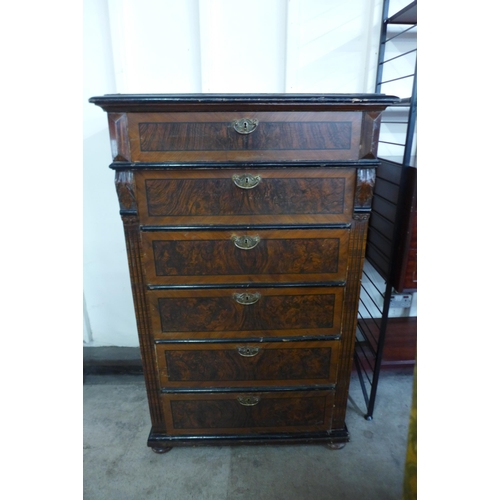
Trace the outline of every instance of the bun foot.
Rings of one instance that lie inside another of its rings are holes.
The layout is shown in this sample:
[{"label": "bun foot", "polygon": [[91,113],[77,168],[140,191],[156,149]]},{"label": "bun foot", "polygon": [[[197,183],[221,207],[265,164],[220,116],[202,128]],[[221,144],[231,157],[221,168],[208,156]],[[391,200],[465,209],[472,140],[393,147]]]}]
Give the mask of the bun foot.
[{"label": "bun foot", "polygon": [[331,450],[339,450],[344,448],[346,443],[341,443],[329,442],[328,444],[327,442],[327,447]]},{"label": "bun foot", "polygon": [[164,447],[160,448],[156,447],[154,447],[153,446],[152,451],[156,453],[161,454],[169,452],[172,448],[173,447]]}]

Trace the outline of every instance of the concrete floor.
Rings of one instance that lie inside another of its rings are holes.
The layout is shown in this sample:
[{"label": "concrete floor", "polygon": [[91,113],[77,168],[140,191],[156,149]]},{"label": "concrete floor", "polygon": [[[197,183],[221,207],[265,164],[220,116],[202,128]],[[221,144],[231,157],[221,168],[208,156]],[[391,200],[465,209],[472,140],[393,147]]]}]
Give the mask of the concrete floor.
[{"label": "concrete floor", "polygon": [[384,500],[401,499],[413,378],[411,374],[382,373],[373,421],[363,419],[365,406],[357,376],[353,375],[346,422],[352,439],[342,450],[330,450],[324,445],[255,446],[176,448],[165,454],[156,454],[145,445],[150,427],[144,382],[142,376],[122,375],[89,375],[85,377],[83,390],[84,400],[84,500],[138,500],[147,499],[170,500],[234,500],[243,499],[272,500]]}]

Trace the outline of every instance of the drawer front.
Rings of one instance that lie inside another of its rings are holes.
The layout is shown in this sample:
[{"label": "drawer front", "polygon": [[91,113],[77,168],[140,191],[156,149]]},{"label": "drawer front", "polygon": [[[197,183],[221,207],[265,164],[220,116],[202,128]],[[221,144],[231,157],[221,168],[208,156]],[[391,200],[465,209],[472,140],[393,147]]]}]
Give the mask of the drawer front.
[{"label": "drawer front", "polygon": [[166,388],[211,387],[248,387],[258,385],[288,385],[335,384],[338,365],[340,340],[301,342],[225,343],[184,345],[180,344],[156,344],[156,350],[161,386]]},{"label": "drawer front", "polygon": [[154,337],[158,339],[167,338],[191,339],[210,338],[247,338],[286,337],[316,335],[340,335],[341,316],[344,291],[344,287],[291,287],[289,288],[260,288],[242,289],[236,288],[189,290],[149,290],[147,294]]},{"label": "drawer front", "polygon": [[183,225],[190,226],[212,224],[274,224],[344,223],[350,221],[353,209],[356,174],[355,168],[341,168],[319,169],[315,168],[269,169],[248,168],[244,170],[225,169],[213,170],[174,170],[137,172],[135,176],[138,206],[141,222],[145,225]]},{"label": "drawer front", "polygon": [[256,283],[285,282],[344,281],[346,277],[349,231],[345,229],[330,230],[251,230],[229,231],[179,231],[163,232],[151,231],[141,233],[144,252],[143,261],[147,284],[187,284],[252,282]]},{"label": "drawer front", "polygon": [[247,161],[251,162],[312,160],[323,161],[346,160],[358,160],[360,147],[362,112],[252,112],[244,113],[222,112],[202,113],[129,113],[128,119],[131,159],[135,162],[182,162]]},{"label": "drawer front", "polygon": [[332,417],[333,405],[333,390],[319,390],[315,391],[294,391],[221,393],[175,394],[162,394],[161,396],[167,427],[167,432],[172,435],[193,434],[237,434],[261,432],[310,431],[320,431],[329,429]]}]

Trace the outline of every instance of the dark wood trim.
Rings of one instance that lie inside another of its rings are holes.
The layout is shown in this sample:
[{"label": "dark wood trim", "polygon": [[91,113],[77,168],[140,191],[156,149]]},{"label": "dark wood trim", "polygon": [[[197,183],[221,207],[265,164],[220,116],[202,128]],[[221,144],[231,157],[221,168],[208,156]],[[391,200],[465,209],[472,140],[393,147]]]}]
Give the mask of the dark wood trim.
[{"label": "dark wood trim", "polygon": [[241,225],[214,225],[208,226],[204,225],[194,226],[167,226],[163,225],[159,226],[154,226],[146,225],[140,226],[141,231],[150,232],[175,231],[213,231],[250,230],[273,230],[277,229],[290,230],[307,230],[330,229],[349,229],[352,225],[349,223],[333,223],[331,224],[312,224],[308,225],[294,224],[285,224],[281,225],[265,224]]},{"label": "dark wood trim", "polygon": [[378,94],[295,94],[288,94],[127,94],[112,94],[90,98],[89,102],[97,105],[108,112],[138,112],[171,111],[236,111],[248,109],[252,111],[281,110],[285,111],[324,110],[334,109],[343,111],[352,110],[358,111],[361,109],[382,110],[389,106],[400,102],[400,98],[390,95]]},{"label": "dark wood trim", "polygon": [[318,335],[314,336],[283,337],[278,338],[266,337],[240,338],[226,338],[186,339],[155,339],[155,344],[199,344],[222,343],[239,343],[243,342],[247,343],[256,342],[260,343],[263,342],[299,342],[322,341],[336,340],[340,339],[341,335]]},{"label": "dark wood trim", "polygon": [[259,162],[258,164],[244,161],[224,162],[215,162],[211,161],[203,162],[127,162],[123,161],[110,163],[109,168],[115,170],[161,170],[180,169],[191,170],[211,168],[232,169],[236,168],[241,169],[251,168],[256,170],[272,168],[281,168],[285,167],[289,169],[314,167],[335,168],[349,167],[366,168],[375,168],[380,165],[380,161],[375,159],[363,159],[359,160],[341,160],[325,162],[311,161],[304,160],[296,162],[289,162],[285,161],[279,162]]},{"label": "dark wood trim", "polygon": [[219,445],[238,445],[291,444],[343,443],[350,442],[348,428],[344,425],[342,429],[338,429],[324,432],[282,433],[262,433],[258,436],[255,434],[243,435],[205,435],[183,436],[168,436],[162,433],[158,433],[151,431],[148,440],[147,445],[154,449],[159,449],[164,448],[166,452],[171,447],[176,446]]},{"label": "dark wood trim", "polygon": [[206,388],[202,387],[198,388],[161,388],[161,394],[187,394],[220,393],[236,393],[267,392],[298,392],[302,391],[305,392],[331,390],[335,389],[335,384],[324,384],[312,385],[311,384],[304,386],[273,386],[235,387],[210,387]]},{"label": "dark wood trim", "polygon": [[226,289],[239,288],[243,289],[254,288],[278,288],[315,287],[341,287],[345,286],[345,281],[338,281],[336,282],[310,282],[302,283],[304,282],[290,283],[259,283],[227,284],[213,284],[173,285],[147,285],[148,290],[173,290],[177,289],[181,290],[186,289]]}]

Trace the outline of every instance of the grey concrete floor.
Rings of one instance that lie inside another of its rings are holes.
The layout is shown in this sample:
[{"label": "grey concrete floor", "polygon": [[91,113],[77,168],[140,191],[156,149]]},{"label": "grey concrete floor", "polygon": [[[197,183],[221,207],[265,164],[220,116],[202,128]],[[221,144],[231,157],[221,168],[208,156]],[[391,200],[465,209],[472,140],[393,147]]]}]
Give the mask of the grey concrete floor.
[{"label": "grey concrete floor", "polygon": [[352,439],[342,450],[329,450],[325,445],[239,446],[176,448],[165,454],[155,454],[146,445],[150,424],[144,382],[141,376],[89,375],[84,378],[84,447],[83,454],[84,476],[84,500],[138,500],[147,499],[170,500],[236,500],[243,499],[274,500],[384,500],[401,499],[413,378],[411,374],[382,373],[373,420],[368,421],[363,418],[365,406],[357,376],[353,375],[346,422]]}]

